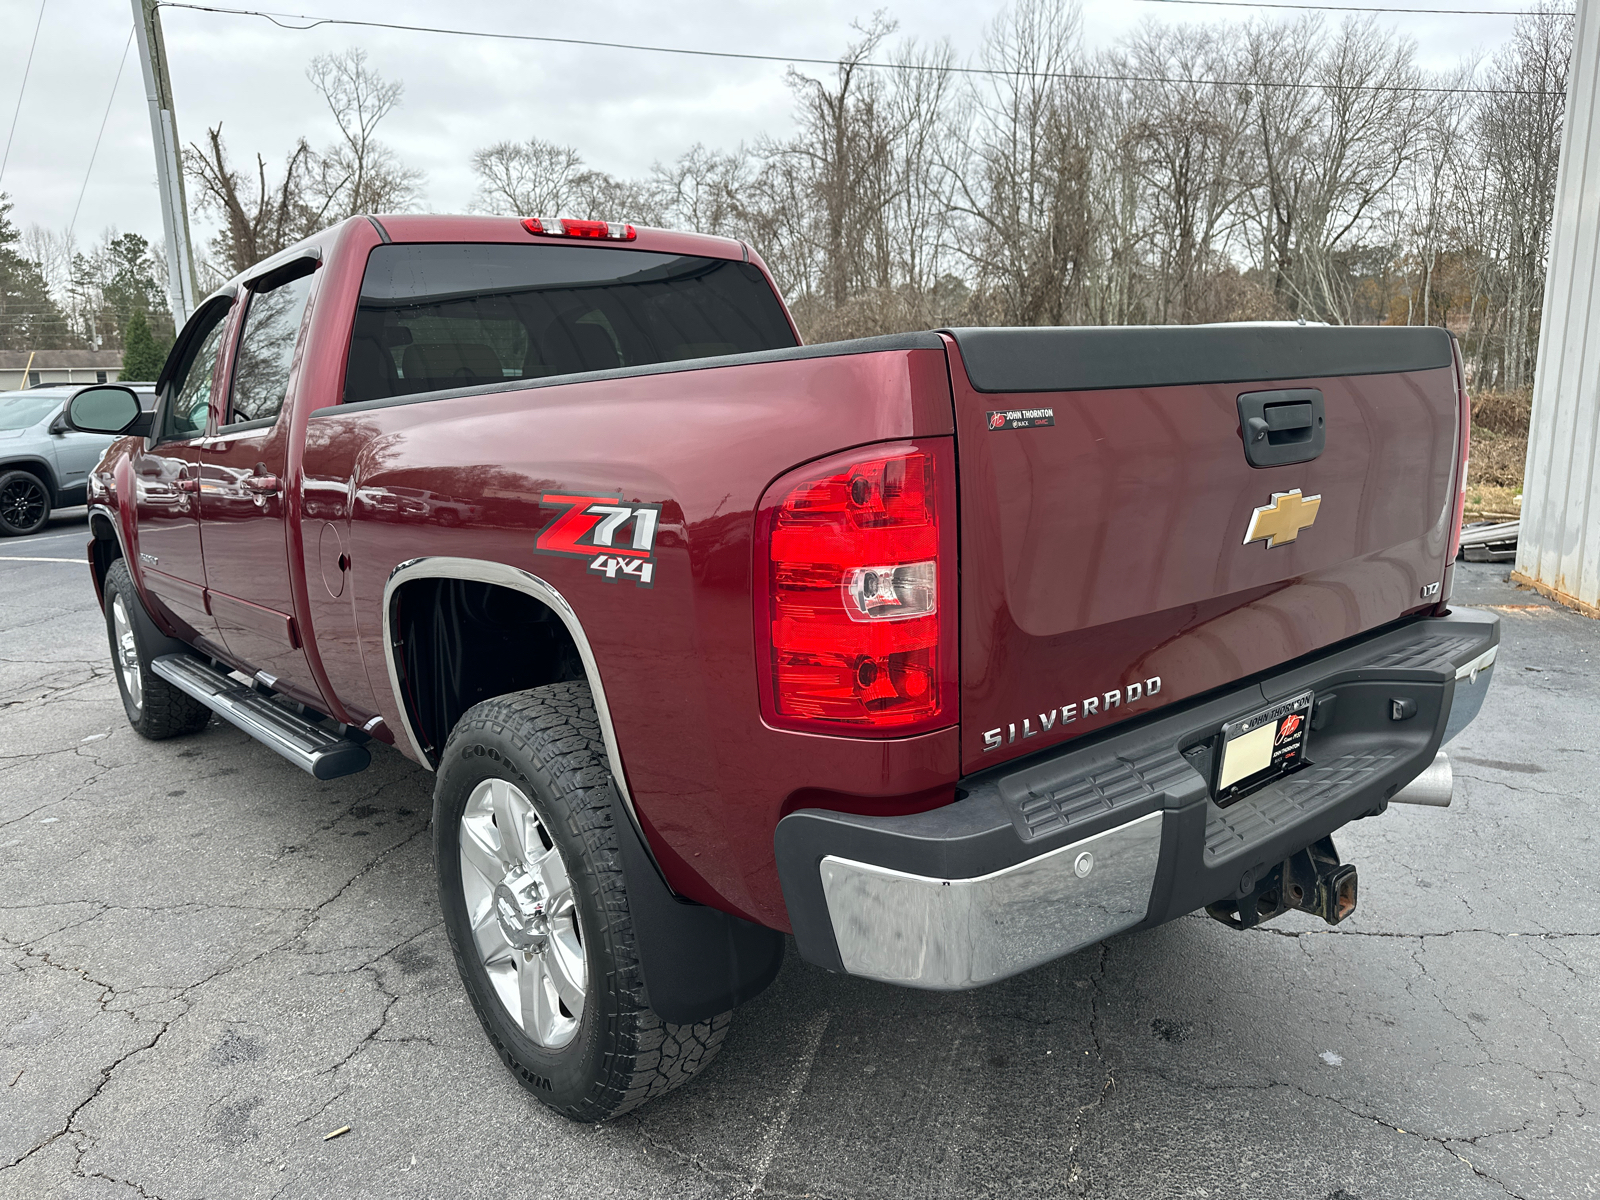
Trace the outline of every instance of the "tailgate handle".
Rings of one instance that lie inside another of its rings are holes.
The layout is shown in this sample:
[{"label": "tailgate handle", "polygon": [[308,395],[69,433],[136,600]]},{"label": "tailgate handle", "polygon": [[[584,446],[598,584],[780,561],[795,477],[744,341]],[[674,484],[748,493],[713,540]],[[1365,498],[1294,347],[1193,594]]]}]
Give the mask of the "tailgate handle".
[{"label": "tailgate handle", "polygon": [[1309,461],[1319,456],[1325,447],[1326,433],[1323,395],[1318,389],[1289,389],[1241,394],[1237,398],[1241,435],[1247,460],[1252,467],[1268,467]]}]

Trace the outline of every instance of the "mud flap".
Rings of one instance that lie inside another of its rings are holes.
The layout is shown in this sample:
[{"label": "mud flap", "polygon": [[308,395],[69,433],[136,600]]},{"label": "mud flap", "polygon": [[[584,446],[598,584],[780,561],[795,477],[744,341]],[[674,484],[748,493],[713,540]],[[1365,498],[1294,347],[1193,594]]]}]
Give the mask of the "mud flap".
[{"label": "mud flap", "polygon": [[785,935],[712,908],[679,898],[671,892],[648,853],[625,806],[613,788],[613,823],[624,873],[649,1005],[663,1020],[673,1024],[693,1024],[727,1011],[761,993],[775,978],[783,960]]}]

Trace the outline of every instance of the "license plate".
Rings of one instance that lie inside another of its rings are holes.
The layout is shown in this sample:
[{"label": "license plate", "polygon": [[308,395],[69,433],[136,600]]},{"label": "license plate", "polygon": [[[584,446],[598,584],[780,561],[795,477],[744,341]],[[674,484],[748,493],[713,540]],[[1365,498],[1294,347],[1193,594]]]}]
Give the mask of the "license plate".
[{"label": "license plate", "polygon": [[1226,806],[1276,779],[1305,765],[1306,742],[1314,693],[1307,691],[1223,726],[1221,751],[1213,793],[1218,806]]}]

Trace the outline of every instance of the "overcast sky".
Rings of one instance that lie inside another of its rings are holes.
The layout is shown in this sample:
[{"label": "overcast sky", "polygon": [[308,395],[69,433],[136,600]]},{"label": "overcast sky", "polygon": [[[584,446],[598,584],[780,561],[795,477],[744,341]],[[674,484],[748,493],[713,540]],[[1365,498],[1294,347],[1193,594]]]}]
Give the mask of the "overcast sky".
[{"label": "overcast sky", "polygon": [[[576,146],[590,165],[619,175],[638,175],[696,143],[725,148],[790,129],[792,107],[782,65],[330,26],[293,33],[258,18],[162,8],[162,19],[173,78],[179,132],[187,144],[220,121],[236,163],[259,151],[276,167],[299,135],[325,146],[335,129],[303,72],[313,55],[360,45],[383,76],[405,83],[404,104],[379,131],[405,162],[425,170],[425,208],[463,211],[474,189],[468,158],[474,147],[532,136]],[[112,88],[133,21],[130,0],[48,0],[20,110],[15,106],[40,0],[0,0],[0,148],[17,111],[16,133],[0,189],[13,197],[17,224],[66,228],[79,198],[102,117],[109,115],[75,227],[80,244],[93,242],[108,225],[161,237],[148,118],[136,47],[130,50],[113,97]],[[388,0],[381,5],[350,0],[272,0],[261,7],[327,16],[809,57],[835,56],[851,38],[851,20],[869,17],[876,0],[820,0],[776,5],[724,0],[675,0],[670,4],[596,0],[568,6],[532,6],[517,0]],[[1416,39],[1422,65],[1446,69],[1468,54],[1490,55],[1512,34],[1512,18],[1383,14],[1379,19]],[[923,0],[886,8],[905,34],[927,42],[949,37],[963,59],[975,51],[981,30],[1002,6],[999,0]],[[1106,46],[1147,18],[1189,22],[1243,20],[1253,10],[1128,0],[1088,0],[1083,11],[1087,47]],[[1409,6],[1520,8],[1516,0],[1399,0]]]}]

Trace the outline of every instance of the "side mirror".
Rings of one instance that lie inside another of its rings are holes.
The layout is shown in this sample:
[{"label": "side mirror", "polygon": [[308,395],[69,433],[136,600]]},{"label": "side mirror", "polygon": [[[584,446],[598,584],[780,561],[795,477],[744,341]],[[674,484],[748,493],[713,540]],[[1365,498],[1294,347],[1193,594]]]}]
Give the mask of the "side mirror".
[{"label": "side mirror", "polygon": [[[96,385],[82,390],[72,397],[64,411],[67,426],[80,432],[107,435],[147,432],[150,419],[143,411],[135,394],[129,388],[113,385]],[[132,427],[138,422],[146,428],[136,429]]]}]

